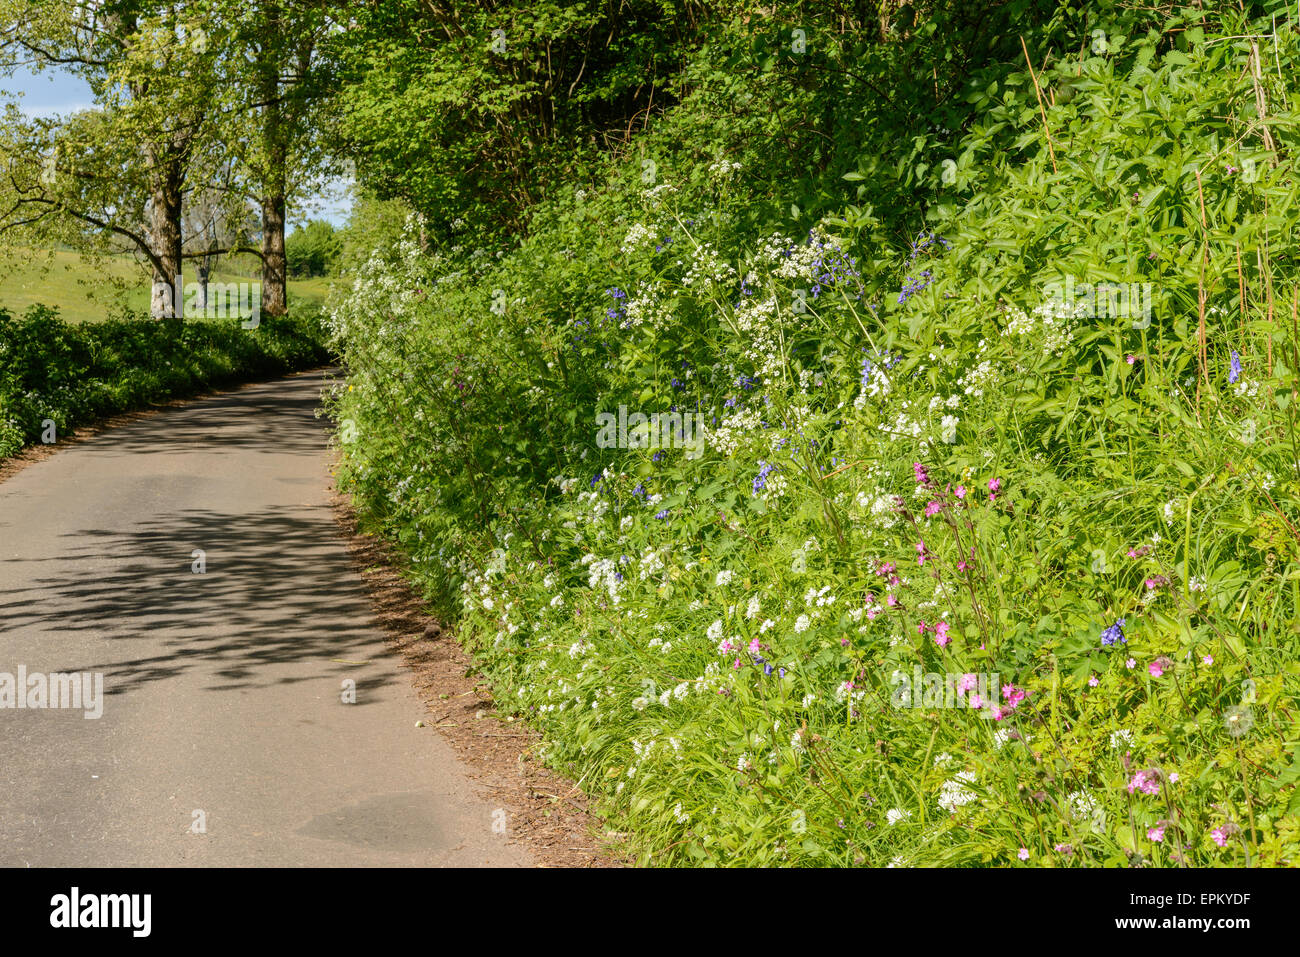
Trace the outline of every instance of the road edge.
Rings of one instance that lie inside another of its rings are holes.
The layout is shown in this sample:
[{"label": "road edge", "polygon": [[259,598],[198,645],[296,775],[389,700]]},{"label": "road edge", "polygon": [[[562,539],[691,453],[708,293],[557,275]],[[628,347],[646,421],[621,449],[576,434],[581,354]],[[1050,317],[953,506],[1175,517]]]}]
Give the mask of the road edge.
[{"label": "road edge", "polygon": [[618,836],[604,829],[579,785],[539,761],[535,755],[543,736],[524,722],[498,714],[487,681],[451,631],[427,613],[425,604],[402,572],[400,557],[388,544],[363,530],[350,498],[335,487],[331,489],[331,506],[357,574],[363,579],[377,625],[411,673],[413,687],[426,709],[428,726],[450,744],[471,771],[471,779],[507,810],[508,837],[534,854],[540,867],[621,867],[631,865],[611,844]]}]

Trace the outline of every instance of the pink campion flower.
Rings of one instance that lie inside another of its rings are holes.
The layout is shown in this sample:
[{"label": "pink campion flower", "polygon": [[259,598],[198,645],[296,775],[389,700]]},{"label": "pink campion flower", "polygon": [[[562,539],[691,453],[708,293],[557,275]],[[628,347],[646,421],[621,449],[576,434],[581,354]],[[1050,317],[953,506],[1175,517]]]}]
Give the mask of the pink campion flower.
[{"label": "pink campion flower", "polygon": [[921,463],[918,462],[913,464],[915,480],[917,484],[924,485],[928,485],[930,481],[927,470]]},{"label": "pink campion flower", "polygon": [[741,660],[738,656],[734,661],[733,668],[738,671],[742,666]]},{"label": "pink campion flower", "polygon": [[985,703],[979,694],[973,692],[969,698],[970,704],[972,708],[979,709],[984,707]]},{"label": "pink campion flower", "polygon": [[977,687],[977,674],[963,674],[959,680],[957,686],[957,691],[961,692],[972,691]]},{"label": "pink campion flower", "polygon": [[915,547],[918,554],[918,558],[917,561],[918,565],[923,565],[927,556],[925,544],[923,540],[917,543]]},{"label": "pink campion flower", "polygon": [[1128,785],[1128,790],[1131,795],[1137,791],[1149,795],[1159,794],[1162,775],[1159,769],[1152,768],[1140,770],[1136,772]]},{"label": "pink campion flower", "polygon": [[749,653],[756,655],[760,652],[760,644],[758,638],[756,637],[750,641],[748,648]]},{"label": "pink campion flower", "polygon": [[866,614],[868,621],[874,621],[882,611],[881,606],[877,605],[874,605],[867,609]]},{"label": "pink campion flower", "polygon": [[957,567],[958,571],[962,572],[966,571],[968,567],[968,563],[964,560],[959,562]]},{"label": "pink campion flower", "polygon": [[1135,559],[1143,557],[1150,551],[1150,546],[1146,545],[1142,545],[1132,549],[1127,552],[1128,557]]},{"label": "pink campion flower", "polygon": [[1000,487],[1000,478],[994,478],[989,480],[988,485],[989,492],[997,492]]},{"label": "pink campion flower", "polygon": [[926,506],[924,510],[924,516],[927,518],[939,513],[943,507],[941,503],[937,501],[931,501]]},{"label": "pink campion flower", "polygon": [[1214,660],[1211,655],[1207,654],[1208,655],[1203,656],[1202,661],[1203,664],[1208,666],[1213,664]]},{"label": "pink campion flower", "polygon": [[1222,827],[1217,827],[1210,832],[1211,839],[1221,848],[1226,847],[1227,841],[1227,835],[1225,831]]},{"label": "pink campion flower", "polygon": [[1162,842],[1168,822],[1161,821],[1147,831],[1147,835],[1148,839],[1154,842]]},{"label": "pink campion flower", "polygon": [[1150,663],[1148,667],[1148,671],[1152,676],[1157,678],[1162,677],[1164,673],[1172,667],[1173,663],[1171,659],[1165,656],[1161,656]]},{"label": "pink campion flower", "polygon": [[954,493],[958,499],[964,499],[966,494],[966,490],[964,486],[959,484],[956,488]]},{"label": "pink campion flower", "polygon": [[924,636],[927,626],[925,622],[921,621],[918,625],[918,635]]},{"label": "pink campion flower", "polygon": [[878,567],[876,571],[877,576],[884,576],[893,573],[896,569],[895,563],[889,562],[885,562]]},{"label": "pink campion flower", "polygon": [[994,707],[992,713],[995,720],[1000,721],[1014,712],[1018,706],[1027,696],[1025,691],[1009,684],[1002,687],[1002,692],[1007,701],[1005,705]]},{"label": "pink campion flower", "polygon": [[887,596],[886,602],[889,607],[896,607],[898,604],[898,600],[896,596],[891,592]]},{"label": "pink campion flower", "polygon": [[1023,688],[1018,688],[1013,684],[1003,684],[1002,689],[1002,697],[1006,698],[1006,704],[993,708],[993,718],[999,722],[1020,706],[1026,695]]},{"label": "pink campion flower", "polygon": [[1131,354],[1126,356],[1126,362],[1131,366],[1135,364],[1137,360],[1137,356]]},{"label": "pink campion flower", "polygon": [[1067,856],[1072,855],[1073,851],[1072,845],[1067,843],[1059,843],[1054,846],[1054,850],[1057,852]]},{"label": "pink campion flower", "polygon": [[940,647],[945,647],[950,643],[951,639],[948,633],[951,626],[947,621],[940,621],[934,627],[936,644]]}]

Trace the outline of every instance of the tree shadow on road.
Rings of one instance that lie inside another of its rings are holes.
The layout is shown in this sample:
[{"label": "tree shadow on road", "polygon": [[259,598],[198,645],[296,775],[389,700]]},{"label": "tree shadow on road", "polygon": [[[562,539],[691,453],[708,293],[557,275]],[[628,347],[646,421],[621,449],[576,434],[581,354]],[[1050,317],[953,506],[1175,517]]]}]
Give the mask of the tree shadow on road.
[{"label": "tree shadow on road", "polygon": [[146,455],[194,449],[215,452],[264,451],[318,455],[326,444],[325,423],[316,420],[316,411],[321,405],[321,389],[338,376],[333,370],[320,370],[268,384],[261,383],[233,392],[222,393],[139,420],[90,440],[93,447],[110,449],[114,454]]},{"label": "tree shadow on road", "polygon": [[[9,559],[25,567],[22,586],[0,590],[0,618],[9,643],[39,642],[44,654],[71,632],[105,640],[103,656],[79,660],[72,648],[85,650],[86,641],[70,641],[69,657],[57,670],[104,672],[106,694],[125,694],[152,682],[195,671],[206,678],[205,689],[222,691],[335,677],[356,679],[359,705],[374,697],[364,693],[393,682],[401,666],[374,626],[367,596],[336,533],[329,505],[313,506],[269,506],[250,513],[230,514],[208,509],[190,509],[167,514],[123,532],[92,528],[65,535],[68,547],[41,572],[31,574],[32,559]],[[206,572],[193,570],[195,548],[205,552]],[[377,665],[363,671],[356,664],[367,660]],[[147,652],[131,658],[133,644]],[[290,675],[276,665],[295,665]]]}]

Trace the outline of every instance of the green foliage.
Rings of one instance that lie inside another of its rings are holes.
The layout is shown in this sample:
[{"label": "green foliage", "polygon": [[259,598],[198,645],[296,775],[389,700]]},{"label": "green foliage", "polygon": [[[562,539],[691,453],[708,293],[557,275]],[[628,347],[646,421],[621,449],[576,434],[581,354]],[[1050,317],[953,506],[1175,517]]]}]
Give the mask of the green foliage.
[{"label": "green foliage", "polygon": [[566,3],[505,0],[435,6],[414,0],[399,0],[352,9],[356,22],[339,43],[338,139],[356,161],[359,179],[379,198],[399,198],[428,217],[433,230],[448,236],[458,220],[477,230],[517,228],[526,221],[529,208],[565,176],[577,177],[605,146],[627,139],[631,124],[644,125],[651,110],[662,109],[671,99],[670,80],[697,34],[693,29],[714,4],[688,0],[636,0],[615,5],[587,0]]},{"label": "green foliage", "polygon": [[[420,234],[420,216],[363,268],[328,323],[350,374],[329,405],[341,423],[342,477],[370,519],[408,553],[412,578],[451,616],[497,689],[500,703],[543,729],[546,759],[596,794],[647,864],[1291,865],[1297,852],[1300,632],[1300,454],[1295,443],[1300,272],[1285,245],[1297,232],[1294,87],[1300,40],[1283,4],[1241,14],[1007,3],[980,20],[940,5],[864,44],[805,9],[806,52],[788,48],[789,21],[758,16],[712,36],[684,66],[681,101],[601,172],[550,194],[511,249]],[[620,411],[702,414],[704,443],[665,447],[601,445],[601,414]],[[979,709],[954,707],[925,682],[899,706],[916,673],[997,678]],[[1258,62],[1246,36],[1269,32],[1279,28]]]},{"label": "green foliage", "polygon": [[296,227],[286,238],[286,256],[290,275],[296,277],[314,277],[330,275],[335,271],[342,251],[342,240],[330,223],[320,220],[312,220],[304,226]]},{"label": "green foliage", "polygon": [[55,310],[35,305],[19,318],[0,308],[0,459],[40,440],[52,421],[59,437],[98,418],[142,407],[161,400],[194,394],[205,389],[317,365],[327,360],[319,314],[303,309],[291,317],[262,317],[256,330],[245,330],[237,320],[190,321],[125,318],[75,325],[62,322]]}]

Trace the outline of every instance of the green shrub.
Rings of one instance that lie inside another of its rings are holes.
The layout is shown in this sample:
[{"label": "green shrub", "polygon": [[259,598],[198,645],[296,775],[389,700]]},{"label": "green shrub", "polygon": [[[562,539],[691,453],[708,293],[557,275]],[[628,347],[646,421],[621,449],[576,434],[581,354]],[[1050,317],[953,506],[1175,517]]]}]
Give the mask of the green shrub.
[{"label": "green shrub", "polygon": [[321,364],[328,359],[320,315],[307,309],[285,318],[263,317],[255,330],[244,330],[238,320],[161,321],[150,319],[113,319],[91,324],[64,324],[54,310],[34,305],[19,319],[0,309],[0,459],[42,439],[46,422],[53,421],[57,435],[65,435],[78,425],[155,402],[261,376],[269,376]]}]

